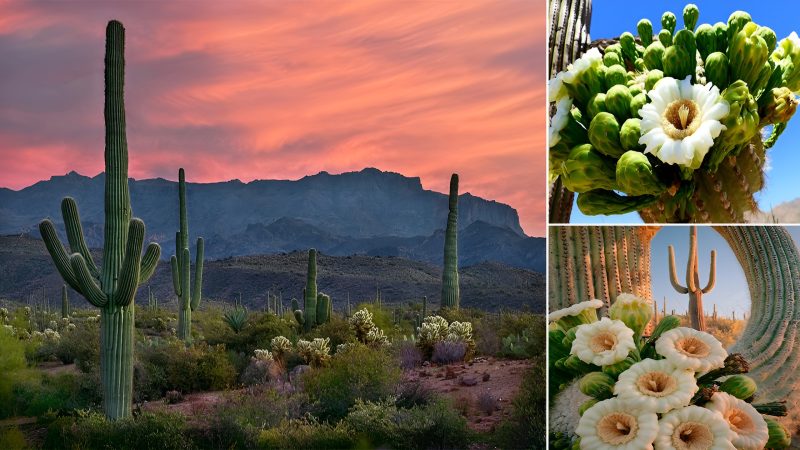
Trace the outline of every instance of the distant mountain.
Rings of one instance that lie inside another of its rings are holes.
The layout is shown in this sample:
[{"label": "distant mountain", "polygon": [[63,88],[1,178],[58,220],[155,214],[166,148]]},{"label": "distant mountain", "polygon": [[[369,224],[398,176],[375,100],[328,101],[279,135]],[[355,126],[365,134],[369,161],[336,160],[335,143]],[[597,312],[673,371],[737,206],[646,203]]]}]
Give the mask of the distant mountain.
[{"label": "distant mountain", "polygon": [[[432,308],[438,308],[441,288],[441,268],[433,264],[396,257],[364,256],[330,256],[323,253],[318,256],[318,284],[320,290],[332,296],[335,309],[344,310],[348,294],[354,306],[359,302],[375,298],[376,287],[380,289],[384,304],[389,304],[420,299],[427,295]],[[205,301],[232,302],[241,291],[243,302],[251,308],[264,309],[267,291],[280,293],[287,307],[292,297],[300,298],[306,281],[307,253],[303,251],[270,255],[243,256],[205,261],[203,294]],[[462,305],[492,311],[500,309],[527,310],[544,313],[545,280],[543,274],[498,263],[485,262],[463,268],[460,272]],[[38,301],[42,296],[42,289],[54,309],[60,306],[60,287],[63,283],[41,241],[21,234],[21,236],[0,236],[0,298],[24,302],[31,296]],[[162,260],[149,284],[161,304],[175,304],[169,264]],[[89,305],[80,295],[70,290],[72,304],[84,307]],[[147,301],[147,289],[139,288],[137,302],[144,305]],[[100,251],[94,251],[96,258],[100,259]]]},{"label": "distant mountain", "polygon": [[781,203],[776,206],[770,211],[762,212],[760,211],[749,218],[749,221],[753,223],[774,223],[793,224],[800,223],[800,198]]},{"label": "distant mountain", "polygon": [[[260,180],[244,183],[237,180],[215,183],[187,183],[191,242],[198,236],[206,238],[206,252],[209,258],[288,252],[314,247],[330,255],[363,254],[377,256],[397,256],[440,265],[443,245],[443,230],[447,215],[447,195],[423,189],[419,179],[369,168],[361,171],[334,175],[323,172],[294,181],[282,180]],[[0,188],[0,234],[28,233],[39,238],[37,223],[49,216],[63,234],[60,200],[66,195],[77,199],[88,243],[92,247],[101,247],[103,232],[103,173],[92,178],[71,172],[17,191]],[[459,253],[461,266],[493,261],[543,272],[545,265],[544,239],[525,236],[516,211],[506,204],[486,200],[466,193],[459,196]],[[177,183],[160,179],[129,180],[134,215],[145,220],[149,239],[161,243],[164,258],[174,253],[174,237],[178,226]]]}]

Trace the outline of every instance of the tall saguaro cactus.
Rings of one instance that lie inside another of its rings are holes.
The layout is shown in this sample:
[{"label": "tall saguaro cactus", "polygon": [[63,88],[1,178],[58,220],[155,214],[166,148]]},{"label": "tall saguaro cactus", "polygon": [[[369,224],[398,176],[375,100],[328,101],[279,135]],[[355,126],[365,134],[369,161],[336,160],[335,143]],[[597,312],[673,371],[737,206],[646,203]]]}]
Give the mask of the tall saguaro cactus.
[{"label": "tall saguaro cactus", "polygon": [[450,183],[449,198],[449,211],[445,235],[442,286],[441,303],[442,307],[459,308],[460,304],[459,279],[458,272],[457,234],[458,202],[458,184],[459,178],[457,174],[452,174]]},{"label": "tall saguaro cactus", "polygon": [[143,256],[142,251],[145,229],[143,221],[132,217],[128,184],[128,162],[124,102],[124,28],[119,21],[109,21],[106,31],[105,67],[105,198],[104,203],[105,217],[102,267],[98,268],[86,244],[76,203],[70,196],[63,199],[61,209],[72,254],[68,255],[57,235],[53,223],[46,219],[41,222],[39,228],[46,247],[65,282],[82,295],[92,304],[101,309],[100,362],[104,412],[109,419],[119,419],[131,416],[133,364],[134,299],[138,286],[152,276],[160,256],[160,247],[154,243],[149,244]]},{"label": "tall saguaro cactus", "polygon": [[689,259],[687,263],[686,278],[686,287],[682,286],[678,280],[675,263],[674,250],[673,246],[669,245],[669,264],[670,280],[672,285],[675,290],[682,294],[689,294],[689,312],[692,328],[702,331],[706,330],[702,299],[703,294],[709,293],[714,288],[716,272],[716,250],[711,250],[711,263],[708,283],[705,288],[700,288],[700,280],[698,268],[697,245],[697,227],[693,225],[690,229],[690,240]]},{"label": "tall saguaro cactus", "polygon": [[191,286],[190,263],[191,258],[188,241],[188,226],[186,196],[185,175],[184,168],[179,168],[179,186],[180,229],[176,234],[176,254],[171,257],[171,264],[173,284],[175,293],[178,297],[178,317],[177,338],[187,342],[191,340],[191,314],[199,305],[202,295],[202,284],[204,249],[204,241],[202,237],[198,237],[196,244],[196,253],[194,287]]},{"label": "tall saguaro cactus", "polygon": [[318,293],[316,280],[317,270],[317,251],[313,248],[308,253],[307,285],[304,289],[304,301],[303,310],[300,310],[299,305],[296,299],[292,299],[292,307],[295,318],[299,324],[303,326],[304,331],[309,331],[316,326],[329,321],[332,313],[332,299],[327,295],[322,293]]}]

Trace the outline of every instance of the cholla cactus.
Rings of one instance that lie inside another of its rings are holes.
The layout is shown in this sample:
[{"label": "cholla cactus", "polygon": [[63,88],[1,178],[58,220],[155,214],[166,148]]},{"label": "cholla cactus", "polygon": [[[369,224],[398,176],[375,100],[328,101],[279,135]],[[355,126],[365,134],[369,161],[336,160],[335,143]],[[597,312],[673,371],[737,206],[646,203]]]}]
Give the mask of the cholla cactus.
[{"label": "cholla cactus", "polygon": [[426,358],[430,358],[433,352],[433,348],[436,343],[445,339],[447,336],[449,329],[447,320],[440,316],[435,315],[424,318],[421,326],[417,329],[418,333],[418,345]]},{"label": "cholla cactus", "polygon": [[58,323],[57,321],[53,320],[49,321],[47,328],[55,330],[59,328]]},{"label": "cholla cactus", "polygon": [[254,359],[257,361],[269,362],[274,361],[273,355],[269,350],[263,349],[256,349],[254,352]]},{"label": "cholla cactus", "polygon": [[[558,180],[569,190],[578,194],[578,207],[584,214],[619,214],[637,211],[646,222],[743,222],[746,214],[756,209],[754,194],[763,187],[766,150],[772,146],[798,107],[794,93],[800,91],[800,41],[795,33],[779,42],[773,30],[753,22],[749,14],[737,10],[726,23],[696,25],[700,10],[690,4],[684,11],[684,29],[675,31],[676,15],[666,12],[656,41],[651,24],[645,18],[636,25],[642,46],[626,31],[615,44],[592,49],[550,81],[548,98],[557,106],[550,127],[550,152],[551,180]],[[762,143],[765,130],[770,134]]]},{"label": "cholla cactus", "polygon": [[67,332],[71,332],[76,330],[76,325],[72,323],[68,323],[70,324],[67,324],[65,329]]},{"label": "cholla cactus", "polygon": [[9,316],[9,312],[7,308],[3,307],[4,308],[0,308],[0,323],[7,323],[8,321]]},{"label": "cholla cactus", "polygon": [[369,331],[365,337],[365,344],[372,345],[388,346],[390,343],[388,339],[380,328],[376,327],[372,327]]},{"label": "cholla cactus", "polygon": [[461,322],[455,321],[449,324],[448,333],[445,339],[452,341],[460,341],[467,342],[473,340],[472,333],[472,327],[471,323],[467,322]]},{"label": "cholla cactus", "polygon": [[330,359],[330,338],[316,338],[311,341],[303,340],[298,340],[297,345],[297,349],[299,354],[307,363],[313,367],[319,367],[325,365]]},{"label": "cholla cactus", "polygon": [[369,331],[375,327],[372,313],[365,308],[363,308],[352,315],[348,320],[351,327],[354,331],[358,340],[364,342]]},{"label": "cholla cactus", "polygon": [[292,350],[292,345],[291,341],[287,338],[283,336],[277,336],[271,340],[270,346],[274,355],[276,359],[281,360]]}]

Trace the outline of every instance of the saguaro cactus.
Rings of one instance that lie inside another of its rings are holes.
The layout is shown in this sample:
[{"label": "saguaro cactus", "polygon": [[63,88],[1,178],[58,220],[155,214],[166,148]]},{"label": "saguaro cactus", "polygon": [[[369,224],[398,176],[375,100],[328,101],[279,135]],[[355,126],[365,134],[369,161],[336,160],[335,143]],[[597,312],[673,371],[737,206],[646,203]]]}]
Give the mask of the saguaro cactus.
[{"label": "saguaro cactus", "polygon": [[317,288],[316,277],[317,273],[316,258],[317,254],[316,250],[312,248],[308,253],[307,283],[304,292],[304,303],[302,311],[296,299],[292,299],[292,307],[296,321],[303,326],[304,331],[309,331],[318,325],[329,321],[332,313],[332,302],[329,296],[325,294],[317,292]]},{"label": "saguaro cactus", "polygon": [[716,250],[711,250],[711,263],[708,283],[705,288],[700,288],[700,283],[698,267],[697,246],[697,229],[695,225],[690,228],[690,241],[689,258],[686,271],[686,287],[682,286],[678,280],[675,264],[674,250],[673,246],[669,245],[669,262],[670,280],[672,285],[675,290],[682,294],[689,294],[689,312],[692,328],[702,331],[706,330],[705,321],[705,316],[703,310],[702,295],[709,292],[714,288],[716,271]]},{"label": "saguaro cactus", "polygon": [[445,235],[441,301],[442,307],[459,308],[460,304],[459,279],[458,272],[457,234],[458,200],[458,174],[452,174],[450,183],[449,200],[449,209],[448,218]]},{"label": "saguaro cactus", "polygon": [[106,30],[105,69],[105,198],[104,202],[105,218],[102,268],[97,267],[85,241],[76,203],[71,197],[64,198],[61,205],[66,231],[72,254],[68,255],[57,235],[51,220],[43,220],[40,224],[40,231],[46,247],[65,282],[82,295],[92,304],[101,309],[100,361],[104,411],[109,420],[131,416],[133,360],[134,299],[138,285],[150,278],[160,258],[160,247],[154,243],[149,244],[143,257],[142,249],[146,226],[140,219],[132,217],[128,184],[128,162],[123,91],[124,87],[124,28],[119,21],[110,21]]},{"label": "saguaro cactus", "polygon": [[202,283],[204,248],[204,242],[202,237],[198,237],[196,244],[196,253],[194,287],[191,286],[190,265],[191,257],[188,242],[188,226],[186,196],[185,175],[184,168],[179,168],[179,186],[180,229],[176,234],[176,254],[171,257],[171,266],[174,291],[178,298],[178,317],[177,338],[187,342],[191,340],[191,314],[199,305],[202,295]]},{"label": "saguaro cactus", "polygon": [[66,318],[70,316],[69,302],[67,290],[67,286],[62,284],[62,289],[61,316],[62,318]]}]

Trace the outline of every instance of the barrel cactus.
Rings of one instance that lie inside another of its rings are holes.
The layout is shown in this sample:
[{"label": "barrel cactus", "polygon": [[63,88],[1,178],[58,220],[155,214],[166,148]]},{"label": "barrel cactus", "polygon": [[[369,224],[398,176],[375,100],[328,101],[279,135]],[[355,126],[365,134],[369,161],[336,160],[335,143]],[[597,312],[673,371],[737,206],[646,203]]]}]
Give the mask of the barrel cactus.
[{"label": "barrel cactus", "polygon": [[124,101],[124,52],[125,30],[119,21],[109,21],[106,30],[105,68],[105,199],[104,204],[105,216],[102,266],[97,266],[86,244],[76,202],[68,197],[63,199],[61,207],[67,235],[72,254],[68,254],[59,239],[51,220],[43,220],[39,226],[42,237],[58,271],[67,284],[101,311],[100,366],[104,413],[110,419],[119,419],[131,416],[133,369],[134,298],[139,285],[147,281],[153,273],[160,257],[160,246],[150,243],[142,256],[145,227],[143,221],[132,216],[128,183],[128,161]]},{"label": "barrel cactus", "polygon": [[[549,100],[557,106],[550,127],[550,177],[578,196],[578,208],[586,215],[610,215],[637,211],[645,222],[696,222],[739,223],[758,208],[753,195],[764,187],[764,168],[767,150],[774,144],[797,108],[795,93],[800,92],[800,41],[795,33],[779,42],[773,30],[755,23],[747,12],[735,11],[726,23],[696,25],[700,10],[690,3],[683,11],[684,28],[678,30],[676,14],[666,13],[656,40],[649,20],[637,23],[638,43],[631,33],[622,33],[617,42],[592,48],[565,70],[556,74],[549,83]],[[592,157],[587,148],[604,158]]]}]

